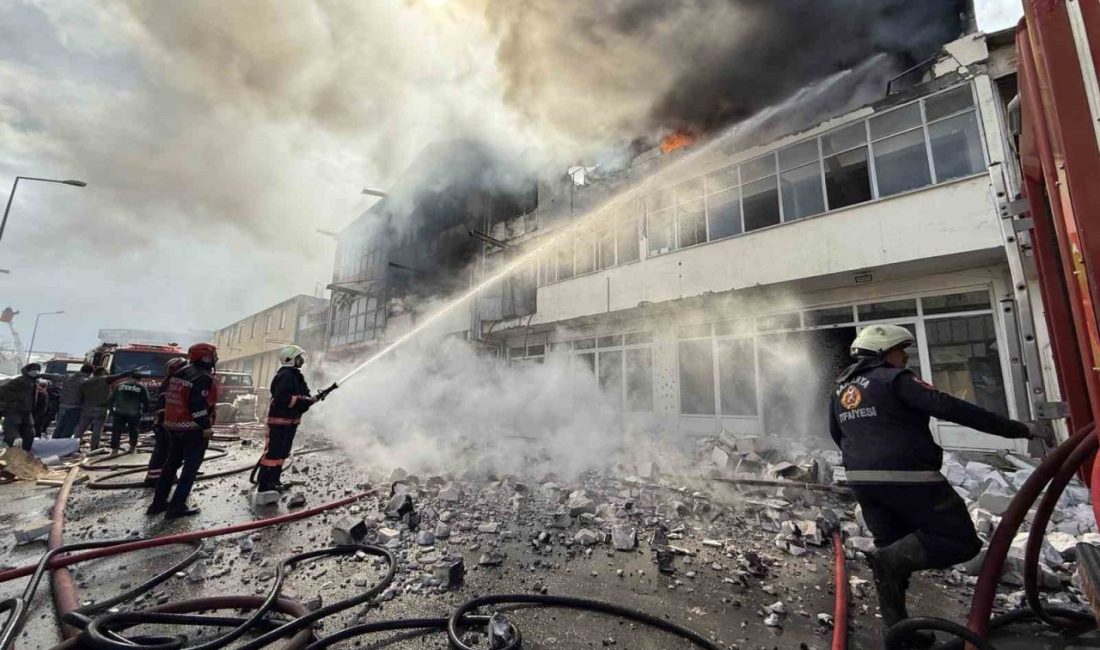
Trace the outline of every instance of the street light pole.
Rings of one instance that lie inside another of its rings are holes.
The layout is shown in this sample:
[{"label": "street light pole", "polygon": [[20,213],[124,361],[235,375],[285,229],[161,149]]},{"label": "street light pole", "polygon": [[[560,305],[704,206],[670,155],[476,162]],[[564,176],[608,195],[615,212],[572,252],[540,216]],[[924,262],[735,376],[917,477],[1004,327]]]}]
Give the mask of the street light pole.
[{"label": "street light pole", "polygon": [[8,198],[2,221],[0,221],[0,239],[2,239],[3,234],[16,190],[20,180],[36,181],[43,182],[58,183],[80,187],[84,187],[88,183],[77,180],[66,180],[50,179],[33,177],[17,176],[13,183],[11,192]]},{"label": "street light pole", "polygon": [[40,318],[44,315],[54,315],[63,314],[66,312],[62,311],[46,312],[38,313],[36,316],[35,323],[29,347],[28,347],[26,364],[29,364],[31,361],[35,340]]}]

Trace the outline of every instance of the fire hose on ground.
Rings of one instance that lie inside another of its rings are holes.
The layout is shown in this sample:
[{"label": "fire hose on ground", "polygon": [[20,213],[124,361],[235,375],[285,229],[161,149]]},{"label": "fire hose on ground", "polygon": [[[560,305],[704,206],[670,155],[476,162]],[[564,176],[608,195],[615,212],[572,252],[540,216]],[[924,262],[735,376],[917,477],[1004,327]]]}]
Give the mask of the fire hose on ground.
[{"label": "fire hose on ground", "polygon": [[[917,631],[941,631],[958,638],[938,647],[943,649],[960,647],[963,642],[981,650],[991,650],[995,647],[986,639],[988,632],[1025,620],[1037,619],[1055,627],[1083,631],[1096,626],[1096,621],[1090,612],[1043,606],[1038,593],[1038,561],[1047,523],[1064,489],[1073,476],[1094,453],[1098,447],[1094,424],[1080,430],[1048,454],[1028,478],[1010,503],[991,539],[979,574],[966,627],[948,620],[930,617],[909,618],[898,623],[887,630],[883,644],[888,648],[900,647],[906,637]],[[1040,496],[1044,496],[1032,524],[1025,553],[1025,591],[1028,607],[1016,609],[991,619],[993,602],[1010,546],[1027,514]],[[1094,508],[1100,495],[1100,482],[1095,480],[1097,465],[1094,465],[1091,492]]]},{"label": "fire hose on ground", "polygon": [[[445,633],[452,648],[473,650],[461,638],[461,633],[474,625],[488,626],[500,635],[500,648],[515,650],[522,646],[522,636],[514,624],[496,615],[475,614],[478,609],[505,603],[587,610],[620,617],[667,632],[708,650],[718,650],[720,646],[699,634],[657,616],[611,603],[565,596],[507,594],[479,597],[462,604],[447,618],[383,621],[350,627],[312,643],[314,624],[327,616],[370,601],[391,584],[396,567],[395,558],[387,549],[369,545],[339,546],[297,554],[280,562],[273,586],[265,597],[246,595],[205,598],[166,604],[139,611],[120,612],[110,610],[147,592],[203,556],[201,540],[298,520],[353,502],[374,492],[368,491],[305,510],[226,527],[151,538],[87,542],[63,545],[64,509],[79,468],[72,468],[56,498],[48,552],[34,565],[0,572],[0,582],[32,575],[22,596],[0,603],[0,611],[12,611],[0,634],[0,650],[7,650],[25,622],[27,608],[45,571],[50,570],[55,604],[66,640],[57,649],[78,646],[118,650],[140,648],[151,650],[217,650],[252,632],[260,635],[236,647],[256,650],[289,636],[283,648],[323,648],[346,639],[389,630],[416,630]],[[295,564],[323,557],[363,552],[384,558],[388,569],[376,585],[356,595],[309,612],[299,604],[281,598],[280,591],[287,575]],[[180,544],[194,546],[194,551],[168,569],[107,600],[81,608],[74,583],[66,567],[83,561],[151,548]],[[126,629],[157,624],[188,627],[201,626],[226,628],[230,631],[198,645],[187,646],[183,636],[153,635],[124,636]],[[195,614],[224,609],[252,610],[252,614],[244,617]],[[292,615],[288,621],[274,620],[267,615],[275,611]]]}]

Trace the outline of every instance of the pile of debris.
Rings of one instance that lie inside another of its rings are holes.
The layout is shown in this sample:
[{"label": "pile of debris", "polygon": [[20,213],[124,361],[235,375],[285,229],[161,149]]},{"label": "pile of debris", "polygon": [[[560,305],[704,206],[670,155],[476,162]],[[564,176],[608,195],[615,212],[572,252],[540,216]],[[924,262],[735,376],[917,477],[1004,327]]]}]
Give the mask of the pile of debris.
[{"label": "pile of debris", "polygon": [[[973,460],[967,461],[953,454],[946,454],[942,471],[946,478],[966,503],[979,536],[983,542],[983,551],[972,560],[959,567],[969,576],[977,576],[984,560],[989,540],[1016,493],[1035,470],[1034,464],[1010,454],[1003,455],[1004,470],[990,464]],[[1039,565],[1041,585],[1049,589],[1058,589],[1068,582],[1075,581],[1076,544],[1080,542],[1100,543],[1087,488],[1074,482],[1067,486],[1052,516],[1041,552]],[[1010,585],[1023,586],[1024,556],[1031,518],[1029,514],[1012,544],[1001,580]]]}]

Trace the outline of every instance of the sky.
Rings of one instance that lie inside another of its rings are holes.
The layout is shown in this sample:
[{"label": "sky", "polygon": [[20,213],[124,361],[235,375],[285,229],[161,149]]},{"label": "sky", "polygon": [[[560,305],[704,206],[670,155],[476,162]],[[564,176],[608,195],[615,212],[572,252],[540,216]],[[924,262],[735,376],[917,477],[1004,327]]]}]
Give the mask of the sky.
[{"label": "sky", "polygon": [[[530,82],[531,70],[504,59],[510,47],[524,54],[501,24],[509,20],[529,27],[531,15],[510,15],[510,3],[497,0],[306,0],[291,2],[191,0],[0,0],[0,201],[6,200],[16,175],[86,180],[88,187],[20,182],[0,246],[0,305],[18,309],[15,324],[26,345],[37,312],[66,311],[42,318],[35,349],[83,353],[95,345],[99,328],[184,330],[219,328],[298,293],[312,294],[330,280],[335,242],[316,230],[339,230],[372,204],[361,188],[388,189],[421,147],[439,138],[491,133],[512,156],[523,152],[522,143],[537,139],[557,152],[574,148],[578,139],[613,138],[644,128],[654,106],[633,87],[602,88],[603,96],[588,98],[583,84],[595,73],[578,64],[571,85],[552,95]],[[978,0],[979,28],[990,32],[1013,25],[1021,13],[1018,0]],[[536,43],[570,64],[570,25]],[[639,59],[637,66],[651,84],[675,83],[677,71]],[[530,2],[531,6],[552,20],[554,3]],[[536,96],[539,104],[523,103],[524,93]],[[559,115],[536,114],[543,104]],[[593,100],[616,111],[591,109]]]}]

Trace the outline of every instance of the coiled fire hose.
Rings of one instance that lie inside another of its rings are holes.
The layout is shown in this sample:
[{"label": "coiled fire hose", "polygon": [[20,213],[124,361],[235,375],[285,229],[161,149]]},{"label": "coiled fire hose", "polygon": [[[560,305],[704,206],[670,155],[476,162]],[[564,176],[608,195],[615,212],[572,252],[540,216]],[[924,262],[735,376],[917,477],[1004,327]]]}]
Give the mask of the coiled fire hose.
[{"label": "coiled fire hose", "polygon": [[[986,638],[989,631],[1015,623],[1036,618],[1054,626],[1080,630],[1097,626],[1091,613],[1064,608],[1044,607],[1038,595],[1038,563],[1042,540],[1051,514],[1069,480],[1093,454],[1097,447],[1094,424],[1088,424],[1049,453],[1027,479],[1009,505],[991,539],[980,572],[966,626],[943,619],[928,617],[910,618],[895,624],[885,634],[884,643],[887,648],[897,648],[912,633],[924,630],[945,632],[959,640],[940,645],[938,649],[957,648],[964,642],[974,649],[991,650],[995,647]],[[1046,493],[1033,522],[1025,555],[1025,590],[1029,607],[1014,610],[991,619],[993,601],[1011,543],[1030,509],[1044,492],[1045,488]],[[1094,479],[1091,486],[1094,509],[1100,484]]]}]

